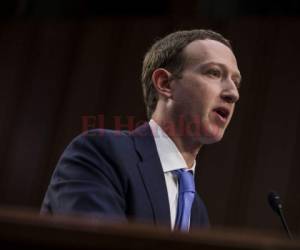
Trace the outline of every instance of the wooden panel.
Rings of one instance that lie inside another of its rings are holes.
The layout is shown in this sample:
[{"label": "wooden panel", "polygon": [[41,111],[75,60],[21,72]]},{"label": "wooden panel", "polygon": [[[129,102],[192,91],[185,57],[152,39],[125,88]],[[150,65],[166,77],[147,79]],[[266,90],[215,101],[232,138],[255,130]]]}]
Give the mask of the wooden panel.
[{"label": "wooden panel", "polygon": [[299,249],[300,245],[300,241],[293,241],[285,240],[260,232],[238,232],[231,230],[210,230],[194,231],[189,233],[171,232],[165,228],[158,228],[135,224],[110,224],[106,222],[90,218],[58,217],[39,216],[35,213],[27,211],[8,211],[2,208],[0,211],[0,242],[1,248],[10,249],[19,249],[25,247],[31,249],[138,249],[182,249],[186,250],[190,249],[213,250],[253,250],[258,249],[265,250],[288,250]]}]

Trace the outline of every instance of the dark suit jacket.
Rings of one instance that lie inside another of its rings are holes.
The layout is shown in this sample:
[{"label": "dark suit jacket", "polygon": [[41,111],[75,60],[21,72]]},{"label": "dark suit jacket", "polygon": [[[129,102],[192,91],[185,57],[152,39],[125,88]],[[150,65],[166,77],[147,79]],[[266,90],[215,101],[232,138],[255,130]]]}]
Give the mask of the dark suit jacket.
[{"label": "dark suit jacket", "polygon": [[[54,172],[42,205],[41,212],[90,215],[112,220],[125,221],[131,219],[136,222],[162,225],[170,227],[170,213],[167,190],[164,175],[152,133],[148,123],[131,132],[104,130],[93,130],[79,136],[73,140],[63,153]],[[191,223],[191,228],[198,227],[207,227],[209,223],[206,209],[202,201],[197,194],[192,208]]]}]

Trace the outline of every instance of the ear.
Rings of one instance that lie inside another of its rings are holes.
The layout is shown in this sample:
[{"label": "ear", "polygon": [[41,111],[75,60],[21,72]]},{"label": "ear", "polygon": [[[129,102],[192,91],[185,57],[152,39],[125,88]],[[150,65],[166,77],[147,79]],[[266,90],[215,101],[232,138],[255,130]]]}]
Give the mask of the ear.
[{"label": "ear", "polygon": [[155,69],[152,74],[152,81],[159,95],[161,95],[167,98],[169,98],[172,96],[171,85],[170,87],[171,77],[171,73],[168,71],[162,68],[157,68],[159,69]]}]

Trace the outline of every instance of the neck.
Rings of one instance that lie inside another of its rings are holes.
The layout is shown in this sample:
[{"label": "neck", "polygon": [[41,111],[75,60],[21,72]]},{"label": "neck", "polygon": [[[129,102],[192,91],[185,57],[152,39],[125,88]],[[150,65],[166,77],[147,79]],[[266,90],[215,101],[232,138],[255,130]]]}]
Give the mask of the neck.
[{"label": "neck", "polygon": [[193,165],[197,155],[201,149],[202,145],[193,138],[195,137],[189,136],[185,133],[182,131],[186,131],[184,127],[181,123],[180,127],[178,123],[179,122],[173,121],[170,119],[166,119],[165,115],[164,118],[158,116],[154,114],[152,118],[164,131],[171,139],[175,144],[182,155],[188,167],[188,168],[192,168]]},{"label": "neck", "polygon": [[173,141],[182,155],[188,167],[188,168],[192,168],[193,165],[197,155],[199,152],[201,148],[201,146],[197,146],[189,144],[189,142],[183,138],[179,136],[179,137],[174,136],[170,136],[170,137]]}]

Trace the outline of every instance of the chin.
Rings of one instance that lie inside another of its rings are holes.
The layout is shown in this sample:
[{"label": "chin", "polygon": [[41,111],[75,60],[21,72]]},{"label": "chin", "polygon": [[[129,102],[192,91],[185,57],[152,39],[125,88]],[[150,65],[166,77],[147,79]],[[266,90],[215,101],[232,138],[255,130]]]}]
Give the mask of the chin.
[{"label": "chin", "polygon": [[224,129],[219,128],[219,129],[206,130],[199,138],[202,145],[205,144],[211,144],[216,143],[222,140],[224,133]]},{"label": "chin", "polygon": [[223,134],[222,136],[217,136],[219,137],[214,136],[212,137],[208,137],[200,138],[200,141],[202,145],[207,144],[213,144],[218,142],[221,141],[222,137],[223,139]]}]

